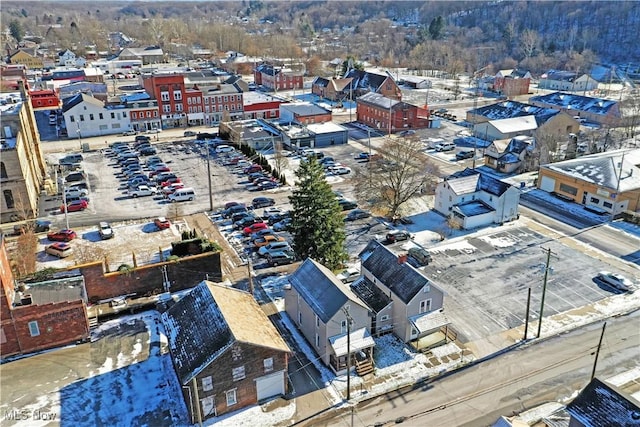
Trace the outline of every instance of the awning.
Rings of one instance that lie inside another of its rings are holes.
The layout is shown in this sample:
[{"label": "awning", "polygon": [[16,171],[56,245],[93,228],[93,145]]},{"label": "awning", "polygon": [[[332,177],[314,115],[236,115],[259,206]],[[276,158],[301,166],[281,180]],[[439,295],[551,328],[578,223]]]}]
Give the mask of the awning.
[{"label": "awning", "polygon": [[409,319],[420,335],[437,330],[442,327],[447,325],[451,323],[447,317],[442,309],[434,312],[426,313],[415,316],[410,317]]},{"label": "awning", "polygon": [[[350,352],[352,353],[375,346],[375,343],[367,328],[362,328],[350,333]],[[329,341],[336,357],[347,355],[347,333],[337,335],[329,338]]]}]

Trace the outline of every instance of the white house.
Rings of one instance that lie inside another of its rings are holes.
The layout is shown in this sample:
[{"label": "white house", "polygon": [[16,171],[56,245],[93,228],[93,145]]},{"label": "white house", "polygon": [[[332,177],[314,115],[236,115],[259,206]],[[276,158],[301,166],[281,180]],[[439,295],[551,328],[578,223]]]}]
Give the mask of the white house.
[{"label": "white house", "polygon": [[485,140],[490,141],[512,138],[519,135],[527,135],[532,136],[538,127],[537,121],[535,115],[529,115],[488,121],[474,125],[474,135]]},{"label": "white house", "polygon": [[76,66],[76,61],[77,57],[75,53],[68,49],[65,49],[65,50],[58,53],[58,65],[63,66]]},{"label": "white house", "polygon": [[597,81],[587,74],[578,75],[577,73],[569,71],[549,70],[548,72],[542,75],[537,86],[542,89],[547,89],[571,92],[578,92],[591,91],[598,88],[598,81]]},{"label": "white house", "polygon": [[89,137],[122,133],[122,132],[131,128],[130,109],[122,106],[108,107],[101,101],[83,93],[80,93],[70,98],[63,100],[63,116],[69,138],[75,138]]},{"label": "white house", "polygon": [[507,183],[472,169],[467,168],[448,177],[437,185],[436,189],[434,210],[458,222],[462,228],[467,229],[477,228],[494,223],[499,224],[517,219],[520,190]]}]

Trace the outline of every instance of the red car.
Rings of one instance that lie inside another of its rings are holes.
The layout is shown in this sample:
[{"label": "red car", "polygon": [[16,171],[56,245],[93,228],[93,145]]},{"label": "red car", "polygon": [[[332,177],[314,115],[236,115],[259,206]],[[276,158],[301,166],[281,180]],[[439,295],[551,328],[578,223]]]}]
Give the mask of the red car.
[{"label": "red car", "polygon": [[260,223],[255,223],[243,229],[243,235],[248,236],[257,231],[262,230],[268,228],[267,224],[263,222],[258,222]]},{"label": "red car", "polygon": [[82,211],[88,207],[88,205],[87,201],[83,200],[80,200],[69,203],[67,206],[63,205],[60,207],[60,211],[63,212],[67,211],[68,212],[73,212]]},{"label": "red car", "polygon": [[170,221],[163,217],[159,217],[155,219],[154,218],[154,223],[158,229],[162,230],[167,229],[171,227],[171,225]]},{"label": "red car", "polygon": [[161,166],[153,170],[149,173],[149,177],[152,177],[158,175],[159,173],[166,172],[170,172],[171,170],[169,167],[165,166]]},{"label": "red car", "polygon": [[178,177],[174,177],[176,178],[169,178],[168,180],[161,183],[161,187],[165,187],[176,183],[181,183],[181,179]]},{"label": "red car", "polygon": [[53,232],[49,232],[47,235],[48,240],[54,241],[58,241],[67,242],[72,240],[76,238],[77,236],[76,232],[72,230],[68,229],[64,229],[57,231]]}]

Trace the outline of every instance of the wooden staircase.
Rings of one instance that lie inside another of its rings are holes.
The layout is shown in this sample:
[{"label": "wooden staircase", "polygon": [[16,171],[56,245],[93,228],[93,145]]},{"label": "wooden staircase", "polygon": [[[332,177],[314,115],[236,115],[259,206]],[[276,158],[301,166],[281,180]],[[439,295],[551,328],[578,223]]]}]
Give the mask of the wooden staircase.
[{"label": "wooden staircase", "polygon": [[366,358],[363,360],[359,360],[356,357],[355,362],[355,369],[357,374],[362,377],[366,375],[370,374],[374,372],[374,368],[373,363],[370,359]]}]

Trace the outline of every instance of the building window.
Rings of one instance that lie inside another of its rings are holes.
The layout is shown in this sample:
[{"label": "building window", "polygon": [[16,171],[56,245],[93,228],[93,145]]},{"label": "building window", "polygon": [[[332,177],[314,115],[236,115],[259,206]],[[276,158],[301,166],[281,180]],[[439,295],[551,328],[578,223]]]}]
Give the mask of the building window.
[{"label": "building window", "polygon": [[606,208],[612,209],[611,208],[613,207],[612,203],[608,202],[603,202],[603,206]]},{"label": "building window", "polygon": [[174,91],[173,94],[174,100],[177,101],[181,101],[182,99],[182,93],[179,91]]},{"label": "building window", "polygon": [[168,113],[172,112],[171,111],[171,106],[167,104],[165,105],[163,105],[163,112]]},{"label": "building window", "polygon": [[224,96],[224,102],[227,103],[228,101],[228,96]]},{"label": "building window", "polygon": [[599,204],[600,202],[600,200],[599,199],[594,197],[590,197],[590,202],[592,203]]},{"label": "building window", "polygon": [[72,114],[70,117],[70,122],[73,122],[71,123],[75,122],[75,118]]},{"label": "building window", "polygon": [[175,109],[178,113],[179,112],[183,111],[183,105],[181,104],[175,104]]},{"label": "building window", "polygon": [[6,205],[8,209],[12,209],[15,207],[15,203],[13,195],[11,190],[8,189],[3,191]]},{"label": "building window", "polygon": [[8,178],[8,173],[7,175],[6,167],[4,162],[0,162],[0,177],[3,178]]},{"label": "building window", "polygon": [[131,118],[135,120],[136,118],[137,120],[137,114],[136,112],[132,112],[131,114]]},{"label": "building window", "polygon": [[161,100],[164,101],[170,101],[169,93],[167,92],[161,92]]},{"label": "building window", "polygon": [[342,320],[341,323],[341,333],[346,333],[347,329],[347,320]]},{"label": "building window", "polygon": [[246,377],[245,374],[245,369],[244,365],[236,368],[234,368],[232,370],[233,381],[238,381],[243,379]]},{"label": "building window", "polygon": [[202,386],[202,388],[204,391],[208,391],[213,390],[213,385],[212,376],[209,376],[202,378],[201,382]]},{"label": "building window", "polygon": [[99,113],[99,119],[102,120],[103,120],[103,113]]},{"label": "building window", "polygon": [[188,105],[191,105],[192,103],[192,98],[190,97],[186,100],[188,101]]},{"label": "building window", "polygon": [[146,117],[149,118],[151,118],[151,111],[147,111],[146,113]]},{"label": "building window", "polygon": [[115,119],[115,113],[113,112],[110,113],[111,119]]},{"label": "building window", "polygon": [[32,337],[41,335],[40,334],[40,333],[37,321],[32,321],[28,323],[29,330]]},{"label": "building window", "polygon": [[80,121],[84,121],[84,115],[80,115],[79,118],[80,116]]},{"label": "building window", "polygon": [[316,322],[316,327],[319,327],[320,325],[320,320],[318,316],[316,314],[315,318]]},{"label": "building window", "polygon": [[127,117],[127,112],[125,111],[122,112],[122,117],[125,118]]},{"label": "building window", "polygon": [[231,406],[236,404],[237,402],[236,393],[236,389],[234,389],[226,392],[226,396],[227,406]]},{"label": "building window", "polygon": [[268,358],[263,360],[263,364],[265,373],[267,373],[273,371],[273,358]]},{"label": "building window", "polygon": [[426,299],[428,300],[424,300],[420,301],[419,313],[426,313],[430,311],[431,311],[431,299]]},{"label": "building window", "polygon": [[158,111],[154,111],[154,112],[153,116],[156,117],[158,117]]},{"label": "building window", "polygon": [[385,321],[389,320],[389,315],[383,315],[382,317],[381,315],[380,321]]},{"label": "building window", "polygon": [[92,122],[94,119],[94,115],[92,114],[90,114],[89,117]]},{"label": "building window", "polygon": [[298,322],[301,326],[302,322],[302,313],[300,312],[298,312]]},{"label": "building window", "polygon": [[209,97],[205,97],[204,99],[204,103],[207,104],[209,104]]},{"label": "building window", "polygon": [[563,183],[561,183],[559,187],[559,190],[564,193],[569,194],[576,197],[578,189],[576,188]]},{"label": "building window", "polygon": [[320,340],[320,338],[318,334],[315,334],[315,345],[318,349],[319,348]]}]

